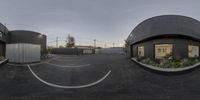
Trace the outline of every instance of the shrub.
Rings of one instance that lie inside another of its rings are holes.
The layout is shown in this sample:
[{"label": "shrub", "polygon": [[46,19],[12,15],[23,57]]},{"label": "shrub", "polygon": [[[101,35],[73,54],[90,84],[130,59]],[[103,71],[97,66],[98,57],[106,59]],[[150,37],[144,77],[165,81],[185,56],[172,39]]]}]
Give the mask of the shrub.
[{"label": "shrub", "polygon": [[0,61],[4,59],[6,57],[0,56]]},{"label": "shrub", "polygon": [[137,60],[139,61],[141,61],[146,58],[143,57],[138,57]]},{"label": "shrub", "polygon": [[148,58],[141,60],[142,63],[154,66],[158,66],[158,64],[156,62],[149,58]]},{"label": "shrub", "polygon": [[158,67],[165,68],[179,68],[184,67],[191,66],[199,62],[200,60],[196,58],[187,58],[180,60],[165,59],[161,60],[157,63],[157,62],[149,58],[140,58],[139,62],[140,61],[142,63]]},{"label": "shrub", "polygon": [[190,66],[195,64],[199,62],[199,59],[195,58],[186,58],[182,59],[181,63],[182,61],[182,66]]},{"label": "shrub", "polygon": [[177,68],[182,67],[181,64],[181,62],[179,61],[171,61],[171,63],[170,63],[172,68]]},{"label": "shrub", "polygon": [[166,68],[170,68],[171,66],[171,60],[165,59],[164,59],[160,61],[159,66],[159,67]]}]

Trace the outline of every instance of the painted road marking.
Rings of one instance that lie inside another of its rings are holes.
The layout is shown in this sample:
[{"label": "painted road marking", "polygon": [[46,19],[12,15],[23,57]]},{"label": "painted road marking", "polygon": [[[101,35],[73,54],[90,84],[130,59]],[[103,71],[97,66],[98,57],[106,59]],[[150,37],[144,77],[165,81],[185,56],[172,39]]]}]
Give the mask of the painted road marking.
[{"label": "painted road marking", "polygon": [[104,80],[110,75],[111,71],[110,69],[109,71],[105,76],[98,80],[92,83],[84,85],[72,86],[67,86],[59,85],[51,83],[48,82],[42,79],[37,75],[36,76],[36,72],[35,74],[34,72],[28,64],[27,66],[32,74],[33,74],[33,76],[43,83],[49,86],[57,88],[69,89],[73,89],[84,88],[96,85],[103,81]]},{"label": "painted road marking", "polygon": [[92,65],[90,64],[78,65],[60,65],[47,62],[44,62],[47,64],[58,67],[64,67],[71,68],[75,67],[73,68],[80,67],[84,67]]},{"label": "painted road marking", "polygon": [[[7,65],[14,66],[27,66],[27,64],[17,64],[7,63]],[[31,65],[36,65],[43,64],[45,62],[42,62],[38,63],[28,64],[30,65],[33,66]]]},{"label": "painted road marking", "polygon": [[[83,67],[90,66],[90,64],[78,65],[66,65],[68,66],[61,65],[50,63],[48,62],[55,60],[57,60],[62,57],[54,57],[56,58],[52,58],[48,60],[41,62],[30,64],[28,64],[32,66],[33,65],[45,64],[44,63],[55,66],[60,67]],[[27,64],[17,64],[7,63],[7,65],[16,66],[27,66]],[[71,60],[65,60],[66,61],[73,61]],[[72,60],[75,61],[77,60]],[[80,60],[79,58],[78,60]],[[63,60],[63,61],[64,61],[64,60]]]},{"label": "painted road marking", "polygon": [[55,59],[52,61],[80,61],[82,59],[68,59],[70,60],[66,59]]}]

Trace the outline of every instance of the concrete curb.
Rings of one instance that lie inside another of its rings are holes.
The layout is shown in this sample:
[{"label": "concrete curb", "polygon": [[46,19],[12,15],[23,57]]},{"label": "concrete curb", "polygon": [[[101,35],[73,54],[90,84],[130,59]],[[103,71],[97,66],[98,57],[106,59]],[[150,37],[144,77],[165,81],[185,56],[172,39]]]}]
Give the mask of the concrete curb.
[{"label": "concrete curb", "polygon": [[142,66],[152,70],[163,72],[170,72],[174,73],[177,72],[181,72],[189,70],[197,67],[200,66],[200,63],[195,64],[191,66],[180,68],[161,68],[149,65],[145,64],[142,63],[137,61],[135,58],[131,58],[132,60]]},{"label": "concrete curb", "polygon": [[7,63],[8,61],[8,59],[3,59],[5,60],[0,61],[0,66],[1,66]]}]

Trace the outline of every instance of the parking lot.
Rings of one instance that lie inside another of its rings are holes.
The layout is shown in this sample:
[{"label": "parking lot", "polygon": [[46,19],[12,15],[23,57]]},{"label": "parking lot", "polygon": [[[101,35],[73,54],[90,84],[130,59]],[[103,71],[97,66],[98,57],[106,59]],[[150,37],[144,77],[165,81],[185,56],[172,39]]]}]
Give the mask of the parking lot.
[{"label": "parking lot", "polygon": [[109,100],[136,100],[140,99],[147,100],[145,99],[158,100],[178,100],[176,99],[185,100],[191,99],[194,100],[198,100],[200,97],[200,82],[199,78],[200,74],[200,69],[197,69],[191,72],[183,74],[173,75],[167,75],[155,73],[149,71],[144,69],[133,62],[124,55],[112,54],[99,54],[97,55],[82,55],[78,56],[74,55],[55,55],[46,60],[41,61],[40,63],[27,65],[20,65],[8,64],[0,67],[0,94],[1,100],[5,99],[10,100],[20,99],[29,100],[42,100],[46,99],[51,100]]}]

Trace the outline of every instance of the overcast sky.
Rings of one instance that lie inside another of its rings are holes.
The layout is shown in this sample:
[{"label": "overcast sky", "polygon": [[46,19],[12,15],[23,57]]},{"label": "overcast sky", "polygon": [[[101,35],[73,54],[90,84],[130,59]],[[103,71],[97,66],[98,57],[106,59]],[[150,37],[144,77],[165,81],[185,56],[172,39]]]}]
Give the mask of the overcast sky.
[{"label": "overcast sky", "polygon": [[58,36],[60,40],[66,39],[67,35],[70,34],[75,37],[79,44],[84,43],[92,43],[92,39],[97,39],[97,42],[100,43],[107,42],[107,45],[112,44],[114,41],[118,46],[122,44],[134,27],[144,20],[154,16],[170,14],[181,15],[192,17],[200,21],[200,0],[0,0],[0,22],[4,24],[11,30],[17,29],[22,30],[30,30],[45,33],[48,37],[48,41],[53,41]]}]

